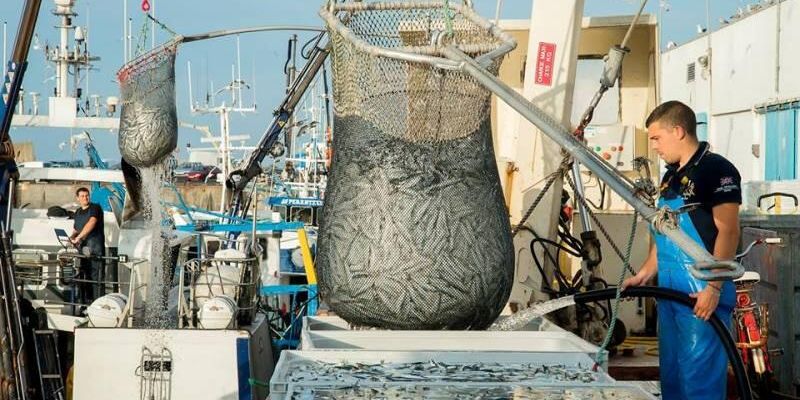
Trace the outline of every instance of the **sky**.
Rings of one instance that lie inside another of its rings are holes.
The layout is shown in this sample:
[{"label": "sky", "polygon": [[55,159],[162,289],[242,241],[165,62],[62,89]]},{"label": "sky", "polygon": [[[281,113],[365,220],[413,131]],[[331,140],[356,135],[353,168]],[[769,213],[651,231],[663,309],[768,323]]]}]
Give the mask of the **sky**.
[{"label": "sky", "polygon": [[[157,18],[176,33],[187,34],[239,27],[270,25],[323,25],[317,14],[322,0],[149,0]],[[285,89],[284,66],[290,32],[268,32],[240,36],[242,79],[256,87],[255,95],[251,92],[243,94],[245,106],[251,104],[254,96],[258,112],[232,115],[230,125],[232,135],[250,135],[249,145],[255,144],[272,118],[272,112],[282,100]],[[218,115],[198,115],[190,112],[188,96],[187,62],[191,62],[194,100],[202,101],[212,80],[216,89],[230,82],[232,66],[236,59],[236,41],[233,37],[186,44],[180,47],[176,64],[176,88],[179,121],[208,126],[215,135],[220,131]],[[102,97],[119,95],[115,74],[123,63],[123,0],[77,0],[75,10],[78,14],[73,23],[87,28],[90,53],[102,57],[89,76],[89,94],[98,94]],[[706,2],[709,7],[712,30],[719,26],[719,18],[726,18],[751,1],[737,0],[649,0],[645,12],[662,16],[662,44],[671,41],[682,44],[697,36],[696,25],[706,25]],[[14,127],[10,133],[15,142],[33,141],[36,158],[42,160],[86,160],[86,153],[80,148],[75,152],[68,146],[59,146],[81,130]],[[24,83],[25,91],[41,93],[40,110],[46,113],[47,95],[53,92],[53,68],[47,63],[42,50],[32,49],[29,56],[29,66]],[[584,14],[590,16],[634,14],[638,7],[639,0],[586,0]],[[43,0],[36,31],[42,49],[47,44],[58,44],[57,18],[50,13],[54,6],[52,0]],[[8,41],[6,50],[11,53],[24,0],[4,0],[0,22],[7,22]],[[116,133],[105,130],[90,131],[102,158],[111,160],[119,158]],[[502,0],[501,19],[530,19],[532,0]],[[187,143],[196,148],[209,146],[201,141],[202,133],[191,128],[179,128],[180,157],[185,159]],[[134,43],[139,39],[145,19],[140,7],[142,0],[129,0],[127,13],[132,19]],[[473,0],[476,10],[485,17],[494,18],[497,0]],[[168,40],[171,34],[156,27],[156,43]],[[298,33],[301,44],[314,36],[308,33]],[[147,47],[152,37],[148,26]],[[226,98],[218,96],[217,105]]]}]

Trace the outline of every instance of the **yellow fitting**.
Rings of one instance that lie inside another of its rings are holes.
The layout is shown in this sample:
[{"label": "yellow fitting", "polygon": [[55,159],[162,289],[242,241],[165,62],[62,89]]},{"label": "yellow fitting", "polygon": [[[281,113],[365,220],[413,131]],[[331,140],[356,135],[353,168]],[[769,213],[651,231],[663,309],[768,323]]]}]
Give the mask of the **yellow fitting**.
[{"label": "yellow fitting", "polygon": [[301,252],[303,260],[304,268],[306,275],[308,284],[317,284],[317,279],[310,248],[305,230],[306,229],[302,228],[297,230],[298,238],[300,245]]}]

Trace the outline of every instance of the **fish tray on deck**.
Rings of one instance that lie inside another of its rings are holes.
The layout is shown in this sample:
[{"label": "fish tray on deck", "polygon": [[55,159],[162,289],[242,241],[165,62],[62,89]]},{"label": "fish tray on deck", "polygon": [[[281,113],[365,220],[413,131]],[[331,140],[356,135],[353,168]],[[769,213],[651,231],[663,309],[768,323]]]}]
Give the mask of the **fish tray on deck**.
[{"label": "fish tray on deck", "polygon": [[[303,322],[303,331],[370,331],[387,331],[385,330],[372,328],[358,329],[353,329],[347,321],[337,316],[305,316]],[[567,332],[567,331],[543,317],[537,317],[530,321],[520,332],[525,331]],[[501,315],[498,319],[500,322],[508,316]]]},{"label": "fish tray on deck", "polygon": [[[329,390],[359,387],[381,390],[388,388],[432,388],[440,390],[450,387],[464,388],[474,387],[478,390],[501,387],[514,388],[541,387],[587,388],[624,386],[640,395],[645,393],[627,385],[616,382],[601,370],[597,372],[591,372],[594,361],[588,355],[579,353],[460,351],[427,352],[423,351],[368,351],[306,350],[306,351],[283,351],[270,382],[271,399],[281,399],[290,398],[291,394],[311,390]],[[398,375],[388,373],[385,377],[372,374],[366,377],[358,370],[369,370],[376,366],[385,370],[409,370],[409,366],[421,368],[421,372],[416,376]],[[516,372],[527,371],[531,374],[543,368],[545,372],[516,379],[508,378],[509,374],[502,373],[507,370]],[[434,373],[424,369],[443,366],[454,367],[455,372],[441,373],[441,367]],[[566,381],[557,377],[570,375],[582,377]],[[498,381],[486,381],[488,375],[502,378]],[[634,399],[649,399],[653,397],[630,397]],[[330,371],[338,367],[336,374]],[[585,380],[588,375],[591,379]]]}]

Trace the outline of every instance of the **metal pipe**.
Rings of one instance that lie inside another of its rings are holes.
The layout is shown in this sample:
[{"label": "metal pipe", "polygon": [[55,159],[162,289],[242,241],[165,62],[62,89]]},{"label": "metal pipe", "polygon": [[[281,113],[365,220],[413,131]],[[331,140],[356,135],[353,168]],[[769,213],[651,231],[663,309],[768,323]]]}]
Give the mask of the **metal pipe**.
[{"label": "metal pipe", "polygon": [[495,17],[494,23],[495,25],[499,25],[500,16],[503,2],[503,0],[497,0],[496,4]]},{"label": "metal pipe", "polygon": [[[540,109],[479,65],[476,61],[452,46],[445,48],[445,54],[450,58],[459,62],[460,70],[470,75],[536,126],[552,140],[561,146],[576,160],[592,171],[648,221],[652,223],[658,220],[662,211],[654,209],[642,200],[610,166],[600,162],[590,155],[591,151],[565,128]],[[704,248],[692,239],[678,227],[664,224],[660,228],[661,232],[667,236],[678,246],[697,262],[691,269],[692,275],[699,279],[708,280],[722,280],[739,278],[745,269],[736,261],[718,261]]]},{"label": "metal pipe", "polygon": [[[573,179],[575,187],[574,189],[581,198],[585,198],[585,195],[580,168],[580,163],[574,161],[572,168]],[[581,222],[584,233],[585,232],[593,230],[592,223],[585,205],[583,201],[578,201],[577,204],[580,215]]]},{"label": "metal pipe", "polygon": [[28,56],[29,50],[40,8],[41,0],[30,0],[26,2],[21,21],[17,34],[16,40],[18,41],[15,45],[14,51],[12,55],[12,61],[19,63],[25,62]]},{"label": "metal pipe", "polygon": [[626,48],[627,44],[638,21],[640,17],[647,2],[647,0],[642,0],[640,7],[624,37],[622,42],[620,45],[621,48]]},{"label": "metal pipe", "polygon": [[14,276],[12,249],[10,231],[7,226],[5,230],[0,231],[0,240],[2,248],[3,258],[1,267],[2,271],[0,275],[2,279],[4,303],[7,319],[6,319],[10,342],[11,351],[14,351],[14,359],[16,362],[16,377],[18,384],[17,391],[20,399],[26,400],[28,387],[27,378],[27,369],[25,355],[25,339],[22,330],[23,325],[19,307],[19,299]]},{"label": "metal pipe", "polygon": [[303,25],[269,25],[265,26],[253,27],[245,28],[213,31],[204,33],[182,36],[181,42],[186,43],[194,41],[215,38],[232,35],[236,35],[246,33],[273,31],[302,31],[325,32],[325,28]]},{"label": "metal pipe", "polygon": [[[347,41],[355,46],[357,50],[376,56],[380,56],[409,62],[429,64],[442,69],[454,70],[459,68],[458,62],[446,58],[435,56],[442,53],[443,46],[413,46],[390,49],[374,46],[369,44],[357,36],[341,22],[335,13],[341,11],[353,12],[364,11],[408,9],[436,9],[441,8],[440,4],[420,2],[409,2],[405,3],[350,3],[336,4],[331,11],[325,7],[320,11],[320,15],[330,28]],[[516,41],[496,25],[483,19],[469,7],[458,4],[452,4],[451,7],[478,26],[489,31],[501,44],[482,45],[484,44],[464,45],[460,46],[461,50],[468,53],[485,53],[475,59],[479,64],[483,65],[496,58],[513,50],[516,46]]]},{"label": "metal pipe", "polygon": [[2,377],[4,381],[15,382],[16,380],[13,365],[10,345],[7,328],[8,326],[7,321],[8,319],[4,308],[0,306],[0,361],[2,368]]},{"label": "metal pipe", "polygon": [[7,56],[7,23],[5,20],[3,23],[3,53],[2,66],[3,76],[4,78],[7,72],[7,65],[8,61]]},{"label": "metal pipe", "polygon": [[5,225],[6,229],[11,230],[11,221],[13,205],[13,200],[15,184],[15,180],[13,179],[9,179],[8,200],[7,211]]}]

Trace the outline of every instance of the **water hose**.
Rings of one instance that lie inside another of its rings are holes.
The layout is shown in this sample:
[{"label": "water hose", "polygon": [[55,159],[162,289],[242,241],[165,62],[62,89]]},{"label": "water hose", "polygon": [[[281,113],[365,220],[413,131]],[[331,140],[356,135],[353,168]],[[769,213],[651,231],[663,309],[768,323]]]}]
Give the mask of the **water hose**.
[{"label": "water hose", "polygon": [[[708,321],[721,341],[733,370],[736,381],[736,386],[740,395],[740,399],[747,400],[753,399],[748,377],[742,360],[734,342],[727,328],[714,312]],[[662,300],[668,300],[693,308],[696,301],[684,293],[670,289],[657,287],[645,286],[643,287],[629,287],[621,293],[621,297],[626,298],[650,297]],[[578,293],[574,295],[574,301],[581,304],[593,302],[604,301],[615,298],[616,294],[616,288],[609,288]]]}]

